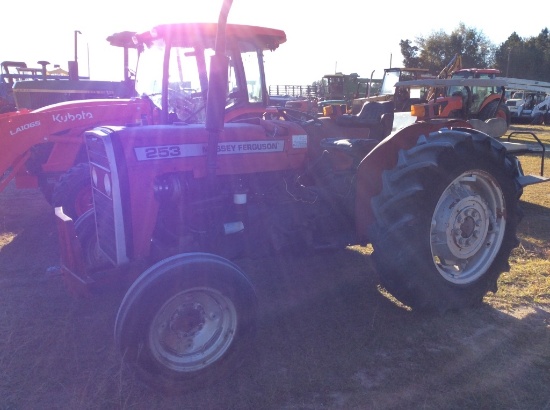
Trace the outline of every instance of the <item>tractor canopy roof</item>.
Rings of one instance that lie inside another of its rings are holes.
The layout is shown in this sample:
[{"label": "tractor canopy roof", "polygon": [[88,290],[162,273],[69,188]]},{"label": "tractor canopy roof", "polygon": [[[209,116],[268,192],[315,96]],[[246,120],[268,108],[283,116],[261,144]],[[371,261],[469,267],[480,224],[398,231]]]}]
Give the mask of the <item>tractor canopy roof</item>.
[{"label": "tractor canopy roof", "polygon": [[391,68],[387,68],[383,70],[386,72],[390,72],[394,71],[399,72],[403,71],[419,73],[428,73],[430,69],[423,68],[405,67],[393,67]]},{"label": "tractor canopy roof", "polygon": [[436,78],[432,79],[422,79],[416,80],[400,81],[395,84],[396,87],[409,87],[413,86],[424,87],[440,87],[463,86],[470,87],[474,86],[481,87],[506,87],[507,83],[504,79],[496,78],[464,78],[456,77],[458,78],[444,79],[440,79]]},{"label": "tractor canopy roof", "polygon": [[107,38],[107,40],[112,46],[128,48],[136,48],[137,46],[133,39],[137,32],[131,31],[124,31],[122,32],[115,33]]},{"label": "tractor canopy roof", "polygon": [[462,69],[455,71],[452,75],[452,77],[471,78],[493,78],[497,76],[501,73],[499,69],[491,69],[487,68],[483,69],[477,68],[470,68],[466,69]]},{"label": "tractor canopy roof", "polygon": [[355,73],[348,74],[344,74],[340,72],[332,74],[327,74],[322,77],[327,78],[342,78],[347,77],[352,78],[352,77],[356,78],[360,77],[359,74]]},{"label": "tractor canopy roof", "polygon": [[[151,30],[134,36],[134,42],[146,44],[161,38],[168,42],[173,46],[188,47],[195,47],[199,44],[206,48],[214,48],[217,34],[218,23],[180,23],[178,24],[168,24],[156,26]],[[286,35],[284,31],[276,29],[255,26],[231,24],[227,24],[226,31],[226,35],[227,41],[232,42],[239,41],[241,44],[241,49],[245,44],[246,50],[241,51],[253,51],[258,49],[267,50],[275,50],[278,46],[286,41]]]}]

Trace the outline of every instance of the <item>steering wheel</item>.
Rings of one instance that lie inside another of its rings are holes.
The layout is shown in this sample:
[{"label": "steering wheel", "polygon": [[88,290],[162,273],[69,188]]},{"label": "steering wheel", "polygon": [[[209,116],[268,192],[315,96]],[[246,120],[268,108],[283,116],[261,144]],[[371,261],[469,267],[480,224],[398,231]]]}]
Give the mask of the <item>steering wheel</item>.
[{"label": "steering wheel", "polygon": [[300,123],[312,123],[316,125],[322,125],[322,122],[315,116],[295,109],[282,107],[277,107],[277,112],[266,112],[263,116],[267,119],[283,119],[289,121]]}]

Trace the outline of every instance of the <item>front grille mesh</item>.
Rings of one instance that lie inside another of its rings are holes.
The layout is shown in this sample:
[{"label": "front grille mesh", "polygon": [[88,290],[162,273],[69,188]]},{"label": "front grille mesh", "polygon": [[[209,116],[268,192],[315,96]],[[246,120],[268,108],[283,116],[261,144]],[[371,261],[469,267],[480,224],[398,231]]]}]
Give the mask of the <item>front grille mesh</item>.
[{"label": "front grille mesh", "polygon": [[92,183],[93,198],[96,216],[96,222],[99,247],[112,262],[116,264],[120,263],[117,251],[117,239],[115,215],[115,206],[112,195],[108,195],[105,191],[104,182],[105,176],[112,181],[112,175],[107,146],[108,137],[100,137],[95,134],[91,133],[86,136],[86,144],[91,167],[96,170],[97,179],[96,183]]}]

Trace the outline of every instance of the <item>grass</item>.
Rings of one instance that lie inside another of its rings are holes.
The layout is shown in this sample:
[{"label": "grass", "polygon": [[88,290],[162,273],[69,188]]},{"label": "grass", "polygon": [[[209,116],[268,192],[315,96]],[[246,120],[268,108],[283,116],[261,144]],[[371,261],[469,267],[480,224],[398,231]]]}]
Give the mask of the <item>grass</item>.
[{"label": "grass", "polygon": [[[514,308],[520,306],[524,303],[548,305],[550,300],[550,207],[550,190],[548,184],[539,184],[532,186],[526,187],[522,199],[522,203],[525,215],[520,225],[519,232],[521,244],[518,248],[514,250],[511,259],[511,271],[501,276],[499,284],[499,293],[487,296],[488,301],[498,307],[509,307]],[[549,149],[550,135],[547,126],[531,126],[525,125],[512,127],[512,131],[533,131]],[[527,155],[520,157],[525,174],[540,174],[540,155]],[[550,176],[550,171],[545,163],[545,176]],[[525,142],[531,142],[530,136],[525,136]]]},{"label": "grass", "polygon": [[[8,189],[0,195],[0,409],[374,409],[550,409],[550,184],[527,186],[521,201],[526,212],[519,231],[521,244],[512,254],[510,272],[500,276],[498,293],[486,295],[484,307],[438,316],[408,310],[379,288],[377,275],[371,267],[370,248],[355,247],[313,257],[284,257],[245,261],[241,264],[257,286],[260,302],[260,318],[256,350],[234,376],[216,385],[182,396],[165,397],[140,385],[124,365],[114,347],[112,334],[116,311],[123,295],[115,289],[92,299],[72,299],[66,292],[55,270],[59,258],[52,212],[38,192]],[[526,173],[538,173],[539,158],[524,155],[521,160]],[[550,132],[543,126],[535,128],[536,134],[550,146]]]}]

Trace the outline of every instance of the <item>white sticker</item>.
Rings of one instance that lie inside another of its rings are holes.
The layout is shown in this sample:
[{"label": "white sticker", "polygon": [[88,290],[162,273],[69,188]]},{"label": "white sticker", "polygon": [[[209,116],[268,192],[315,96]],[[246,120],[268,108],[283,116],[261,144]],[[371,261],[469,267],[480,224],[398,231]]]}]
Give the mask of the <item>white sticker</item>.
[{"label": "white sticker", "polygon": [[292,148],[295,149],[303,149],[307,148],[307,135],[292,135]]}]

